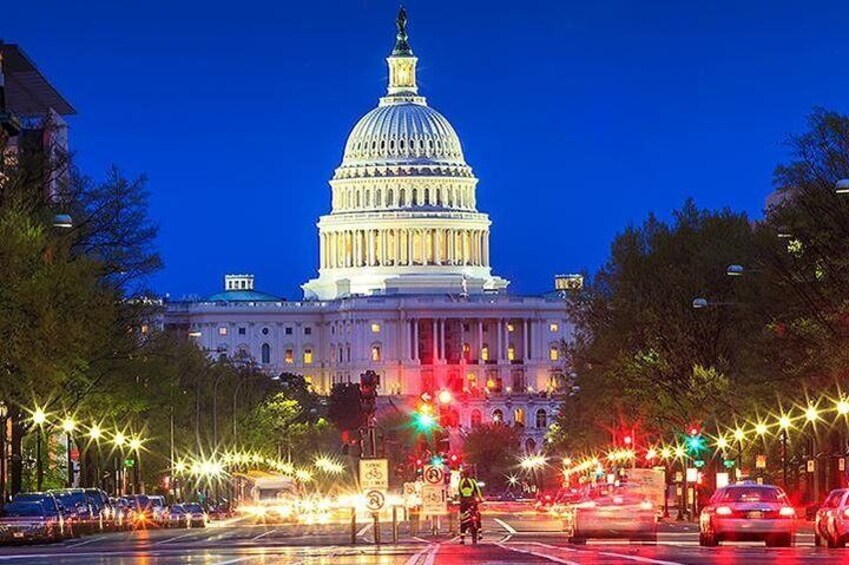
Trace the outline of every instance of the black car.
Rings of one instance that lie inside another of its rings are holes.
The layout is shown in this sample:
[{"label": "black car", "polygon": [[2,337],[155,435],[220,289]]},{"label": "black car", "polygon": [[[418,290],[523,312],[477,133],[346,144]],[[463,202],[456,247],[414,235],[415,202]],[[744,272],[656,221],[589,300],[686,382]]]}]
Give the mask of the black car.
[{"label": "black car", "polygon": [[65,523],[62,514],[55,509],[48,509],[40,502],[15,502],[3,505],[0,520],[0,542],[5,544],[47,541],[60,541],[66,538]]},{"label": "black car", "polygon": [[62,517],[64,532],[67,537],[78,537],[79,533],[73,526],[72,522],[69,519],[69,512],[53,494],[49,492],[31,492],[27,493],[18,493],[12,499],[12,503],[40,503],[48,513],[58,515]]},{"label": "black car", "polygon": [[47,491],[55,496],[67,512],[67,520],[71,522],[73,528],[81,533],[90,533],[99,530],[99,519],[96,515],[91,501],[83,488],[77,488],[75,489],[58,489]]}]

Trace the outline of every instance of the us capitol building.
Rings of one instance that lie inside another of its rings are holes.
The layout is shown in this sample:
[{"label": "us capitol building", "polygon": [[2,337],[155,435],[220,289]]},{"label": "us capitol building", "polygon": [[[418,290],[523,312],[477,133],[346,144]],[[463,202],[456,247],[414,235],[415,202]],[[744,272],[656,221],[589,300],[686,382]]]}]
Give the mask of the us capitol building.
[{"label": "us capitol building", "polygon": [[[396,396],[395,403],[416,399],[423,392],[453,391],[461,430],[498,420],[522,429],[524,450],[538,451],[557,410],[565,379],[562,345],[572,337],[561,294],[556,291],[547,296],[515,296],[507,293],[508,281],[491,273],[489,240],[491,220],[476,208],[477,179],[465,160],[460,140],[453,126],[419,94],[416,79],[416,60],[406,34],[406,14],[401,11],[395,47],[388,58],[389,80],[387,94],[354,127],[346,141],[342,160],[331,180],[332,209],[318,221],[320,247],[317,277],[303,284],[304,300],[294,302],[255,290],[252,274],[225,275],[223,291],[203,300],[167,302],[165,325],[188,335],[214,356],[248,355],[270,373],[291,372],[305,375],[317,391],[327,393],[336,382],[358,382],[359,374],[369,368],[381,375],[380,394]],[[560,291],[577,279],[560,276]]]}]

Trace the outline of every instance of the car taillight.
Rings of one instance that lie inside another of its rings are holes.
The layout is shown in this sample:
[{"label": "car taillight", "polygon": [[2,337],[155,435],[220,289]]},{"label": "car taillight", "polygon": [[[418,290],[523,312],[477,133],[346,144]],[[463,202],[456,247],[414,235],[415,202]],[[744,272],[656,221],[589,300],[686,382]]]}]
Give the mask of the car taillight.
[{"label": "car taillight", "polygon": [[640,503],[640,508],[647,511],[652,509],[653,508],[653,504],[649,501],[648,502],[647,500]]},{"label": "car taillight", "polygon": [[584,502],[577,505],[578,508],[595,508],[596,504],[594,501],[586,501],[588,502]]},{"label": "car taillight", "polygon": [[731,508],[726,506],[721,506],[716,508],[716,514],[722,516],[730,516],[733,512]]},{"label": "car taillight", "polygon": [[779,510],[779,516],[787,518],[794,518],[796,515],[794,507],[785,506]]}]

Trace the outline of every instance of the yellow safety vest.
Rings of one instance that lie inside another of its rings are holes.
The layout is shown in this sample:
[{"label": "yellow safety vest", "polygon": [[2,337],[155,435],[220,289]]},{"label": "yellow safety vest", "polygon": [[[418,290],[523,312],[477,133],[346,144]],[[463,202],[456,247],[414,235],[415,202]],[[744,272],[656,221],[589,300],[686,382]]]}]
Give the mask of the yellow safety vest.
[{"label": "yellow safety vest", "polygon": [[469,478],[465,478],[460,481],[458,488],[461,497],[466,498],[471,498],[476,495],[480,495],[479,487],[477,483],[474,479]]}]

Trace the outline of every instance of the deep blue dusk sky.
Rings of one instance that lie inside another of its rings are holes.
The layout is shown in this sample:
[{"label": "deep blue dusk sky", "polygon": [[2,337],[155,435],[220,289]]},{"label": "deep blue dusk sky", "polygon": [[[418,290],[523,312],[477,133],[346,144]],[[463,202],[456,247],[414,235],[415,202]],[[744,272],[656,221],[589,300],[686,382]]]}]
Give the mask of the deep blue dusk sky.
[{"label": "deep blue dusk sky", "polygon": [[[757,216],[771,187],[771,169],[787,155],[782,144],[788,133],[801,130],[814,104],[845,112],[849,103],[849,34],[849,2],[810,2],[478,1],[408,0],[410,42],[419,59],[419,89],[458,129],[467,159],[480,179],[477,205],[493,219],[491,249],[495,273],[513,280],[512,291],[535,293],[549,290],[554,273],[596,268],[605,260],[613,235],[653,211],[665,217],[689,196],[706,207],[732,206]],[[100,2],[8,2],[3,5],[0,38],[20,45],[80,112],[71,119],[71,141],[84,171],[98,176],[113,161],[132,174],[147,173],[166,269],[152,280],[155,289],[175,296],[218,291],[224,272],[254,272],[260,290],[300,298],[299,284],[314,276],[317,260],[316,218],[330,209],[328,179],[339,162],[348,131],[385,91],[386,57],[393,44],[397,0],[347,0],[213,2]]]}]

